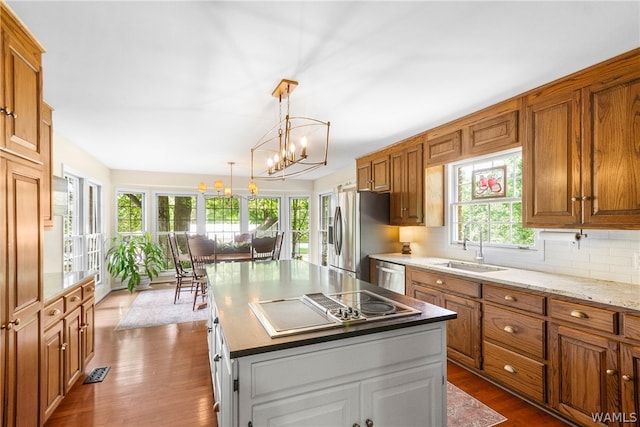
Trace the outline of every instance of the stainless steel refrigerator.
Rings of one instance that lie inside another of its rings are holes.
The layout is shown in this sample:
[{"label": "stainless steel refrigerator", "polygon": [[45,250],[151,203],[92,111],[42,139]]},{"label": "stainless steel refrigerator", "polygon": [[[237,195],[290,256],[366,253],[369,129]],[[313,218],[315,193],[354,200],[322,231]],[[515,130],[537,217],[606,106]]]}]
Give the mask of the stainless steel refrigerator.
[{"label": "stainless steel refrigerator", "polygon": [[349,273],[362,280],[371,282],[368,255],[373,254],[399,252],[402,246],[399,241],[398,227],[389,225],[389,194],[380,194],[368,192],[356,192],[355,189],[345,190],[339,189],[334,195],[334,204],[333,217],[329,227],[329,265],[333,268]]}]

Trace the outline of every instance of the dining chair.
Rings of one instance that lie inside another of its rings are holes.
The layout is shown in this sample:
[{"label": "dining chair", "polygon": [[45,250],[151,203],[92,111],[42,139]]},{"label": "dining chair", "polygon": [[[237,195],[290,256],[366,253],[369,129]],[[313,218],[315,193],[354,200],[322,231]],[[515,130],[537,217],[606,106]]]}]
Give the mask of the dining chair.
[{"label": "dining chair", "polygon": [[273,253],[272,256],[272,260],[279,260],[280,258],[282,244],[283,240],[284,232],[280,232],[276,234]]},{"label": "dining chair", "polygon": [[251,244],[252,246],[252,260],[259,261],[272,260],[276,241],[276,237],[254,237]]},{"label": "dining chair", "polygon": [[184,267],[182,263],[186,260],[190,262],[190,258],[186,259],[180,253],[175,233],[169,233],[168,238],[169,244],[176,272],[175,274],[176,280],[176,289],[174,297],[174,305],[180,297],[181,292],[186,291],[193,292],[194,286],[193,280],[194,278],[193,270]]},{"label": "dining chair", "polygon": [[204,304],[207,292],[208,284],[208,280],[206,272],[206,268],[207,264],[211,264],[216,262],[216,241],[214,237],[213,241],[205,236],[188,236],[187,241],[187,245],[193,269],[194,277],[193,281],[195,288],[193,307],[194,311],[198,297],[200,294]]}]

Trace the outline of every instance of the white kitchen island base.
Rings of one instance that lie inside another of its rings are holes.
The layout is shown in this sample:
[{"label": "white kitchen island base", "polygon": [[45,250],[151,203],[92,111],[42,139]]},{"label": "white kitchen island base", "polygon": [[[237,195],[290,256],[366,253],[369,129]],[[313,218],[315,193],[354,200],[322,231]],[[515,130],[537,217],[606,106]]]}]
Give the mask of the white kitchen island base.
[{"label": "white kitchen island base", "polygon": [[224,351],[224,344],[212,359],[216,399],[219,405],[219,427],[236,426],[366,426],[369,419],[376,426],[446,426],[446,363],[445,322],[417,326],[232,359]]}]

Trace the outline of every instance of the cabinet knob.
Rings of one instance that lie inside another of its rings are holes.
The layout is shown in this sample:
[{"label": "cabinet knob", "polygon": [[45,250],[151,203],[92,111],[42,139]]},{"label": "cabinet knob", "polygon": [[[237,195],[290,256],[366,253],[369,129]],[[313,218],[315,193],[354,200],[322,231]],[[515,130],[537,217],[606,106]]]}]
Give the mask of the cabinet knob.
[{"label": "cabinet knob", "polygon": [[5,107],[4,111],[6,115],[14,118],[15,120],[18,117],[16,113],[6,108]]},{"label": "cabinet knob", "polygon": [[9,330],[13,329],[14,326],[18,326],[20,323],[21,322],[19,318],[17,318],[13,321],[11,321],[6,324],[7,325],[2,325],[2,327],[0,329],[5,329]]},{"label": "cabinet knob", "polygon": [[622,375],[622,378],[623,380],[628,382],[632,380],[632,377],[628,375]]},{"label": "cabinet knob", "polygon": [[356,423],[354,423],[352,427],[361,427],[360,424]]},{"label": "cabinet knob", "polygon": [[571,316],[577,318],[584,319],[588,318],[587,314],[583,312],[577,310],[573,310],[570,314]]},{"label": "cabinet knob", "polygon": [[436,284],[440,285],[444,284],[444,281],[440,279],[438,279],[437,281],[436,279]]},{"label": "cabinet knob", "polygon": [[514,374],[517,372],[515,368],[513,366],[506,364],[508,365],[504,365],[503,369],[508,372]]},{"label": "cabinet knob", "polygon": [[508,333],[513,334],[516,332],[513,326],[508,325],[504,327],[503,330]]},{"label": "cabinet knob", "polygon": [[372,420],[370,419],[368,419],[365,421],[366,427],[373,427],[374,424]]},{"label": "cabinet knob", "polygon": [[573,196],[572,198],[571,196],[571,201],[575,201],[574,202],[578,200],[578,196]]},{"label": "cabinet knob", "polygon": [[79,300],[80,298],[77,296],[72,296],[70,299],[71,302],[75,302]]},{"label": "cabinet knob", "polygon": [[219,354],[216,354],[213,359],[214,361],[215,362],[216,362],[220,361],[221,357]]},{"label": "cabinet knob", "polygon": [[612,376],[616,375],[617,371],[612,369],[608,369],[607,368],[606,373],[608,376]]},{"label": "cabinet knob", "polygon": [[216,401],[213,406],[213,411],[217,413],[220,411],[220,403],[217,401]]},{"label": "cabinet knob", "polygon": [[49,314],[49,316],[55,317],[56,316],[60,314],[61,312],[60,310],[56,308],[56,309],[51,310]]},{"label": "cabinet knob", "polygon": [[66,351],[67,347],[67,343],[63,343],[60,348],[62,351]]},{"label": "cabinet knob", "polygon": [[517,299],[513,296],[508,294],[504,296],[504,300],[512,302],[515,302],[516,300]]}]

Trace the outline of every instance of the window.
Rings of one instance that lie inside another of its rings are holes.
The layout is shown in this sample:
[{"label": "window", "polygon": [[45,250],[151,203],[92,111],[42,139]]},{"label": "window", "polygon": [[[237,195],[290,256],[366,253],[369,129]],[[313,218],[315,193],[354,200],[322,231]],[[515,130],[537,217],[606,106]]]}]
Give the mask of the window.
[{"label": "window", "polygon": [[[472,242],[478,242],[482,231],[483,243],[489,246],[517,248],[518,247],[529,247],[535,244],[535,230],[522,228],[522,161],[521,150],[510,153],[453,165],[451,177],[453,192],[451,207],[451,241],[460,244],[465,237]],[[489,179],[498,178],[492,185]]]},{"label": "window", "polygon": [[141,192],[126,192],[122,191],[117,193],[117,232],[120,234],[141,234],[145,231],[144,220],[146,215],[144,203],[145,199],[145,194]]},{"label": "window", "polygon": [[320,252],[321,256],[320,259],[321,265],[326,266],[328,265],[328,260],[327,256],[329,236],[328,232],[331,219],[331,194],[324,194],[319,197],[320,214],[319,215],[319,232]]},{"label": "window", "polygon": [[98,184],[90,181],[82,177],[65,172],[64,177],[67,181],[68,188],[67,213],[63,220],[63,272],[91,271],[96,273],[96,284],[101,284],[101,277],[103,261],[102,200],[102,187]]},{"label": "window", "polygon": [[241,231],[240,222],[240,199],[237,197],[215,196],[205,197],[206,213],[206,234],[211,238],[215,237],[219,243],[233,243],[235,235]]},{"label": "window", "polygon": [[309,197],[291,197],[289,209],[291,236],[291,259],[298,259],[308,261],[309,257]]},{"label": "window", "polygon": [[163,249],[167,265],[173,265],[173,261],[171,252],[168,241],[168,233],[175,232],[179,247],[186,253],[186,233],[195,233],[196,227],[196,197],[189,195],[174,195],[160,194],[156,196],[157,208],[156,214],[157,234],[158,242]]},{"label": "window", "polygon": [[253,197],[248,200],[248,224],[249,232],[253,233],[256,237],[269,236],[273,236],[279,231],[280,203],[280,198],[274,197]]}]

